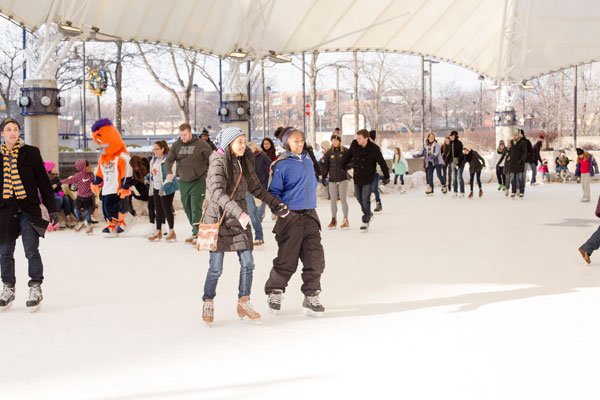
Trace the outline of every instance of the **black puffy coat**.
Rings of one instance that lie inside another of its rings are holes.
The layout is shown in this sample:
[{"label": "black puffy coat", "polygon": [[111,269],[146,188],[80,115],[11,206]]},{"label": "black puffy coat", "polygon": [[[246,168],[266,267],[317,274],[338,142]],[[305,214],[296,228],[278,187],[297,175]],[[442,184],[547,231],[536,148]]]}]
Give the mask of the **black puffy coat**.
[{"label": "black puffy coat", "polygon": [[[23,145],[19,150],[17,165],[20,178],[26,192],[26,198],[19,200],[12,197],[8,199],[3,199],[0,193],[0,243],[13,242],[20,234],[16,215],[19,210],[24,213],[35,230],[43,238],[49,223],[42,218],[38,190],[44,204],[50,214],[57,212],[55,196],[38,147]],[[0,191],[4,183],[4,176],[3,171],[0,175]],[[3,165],[3,156],[0,152],[0,169]]]},{"label": "black puffy coat", "polygon": [[349,178],[348,174],[347,169],[342,167],[344,157],[348,150],[348,149],[342,146],[340,147],[333,147],[325,153],[324,158],[322,174],[324,180],[329,175],[329,182],[341,182],[346,180]]},{"label": "black puffy coat", "polygon": [[510,164],[510,173],[519,173],[524,172],[528,154],[527,145],[526,141],[522,137],[517,141],[511,141]]},{"label": "black puffy coat", "polygon": [[[253,249],[252,233],[250,223],[244,230],[238,220],[242,213],[247,213],[246,192],[250,192],[255,197],[261,200],[273,209],[279,205],[281,201],[264,189],[255,173],[254,166],[254,156],[248,148],[243,157],[237,157],[231,154],[228,146],[225,150],[226,155],[214,151],[210,157],[207,178],[207,197],[209,197],[209,203],[206,209],[203,222],[207,224],[217,223],[221,218],[223,211],[227,212],[223,222],[220,227],[217,247],[217,251],[237,251]],[[240,174],[240,167],[243,172],[239,185],[232,199],[230,196]]]},{"label": "black puffy coat", "polygon": [[535,163],[535,155],[534,153],[532,144],[530,140],[524,137],[522,138],[526,145],[527,149],[527,153],[526,162],[529,163]]},{"label": "black puffy coat", "polygon": [[474,150],[471,150],[466,156],[465,154],[464,161],[465,163],[469,163],[469,171],[472,175],[473,174],[482,170],[485,165],[485,161],[481,156],[479,153]]},{"label": "black puffy coat", "polygon": [[463,145],[461,141],[457,139],[456,138],[453,142],[451,139],[448,150],[448,159],[450,164],[452,164],[454,158],[457,158],[459,164],[463,163],[464,160]]},{"label": "black puffy coat", "polygon": [[370,141],[363,147],[358,144],[357,140],[354,140],[345,155],[342,164],[342,169],[346,169],[348,164],[352,161],[354,174],[353,175],[354,183],[362,185],[371,184],[374,180],[376,172],[376,167],[378,163],[384,175],[384,179],[389,179],[389,170],[387,165],[378,146]]}]

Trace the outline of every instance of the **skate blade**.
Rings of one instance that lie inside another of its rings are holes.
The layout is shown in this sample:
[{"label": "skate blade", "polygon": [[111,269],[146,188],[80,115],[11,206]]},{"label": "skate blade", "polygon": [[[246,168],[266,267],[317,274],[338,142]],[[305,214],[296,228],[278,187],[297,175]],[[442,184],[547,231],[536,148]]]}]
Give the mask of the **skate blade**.
[{"label": "skate blade", "polygon": [[13,301],[10,302],[10,303],[5,306],[1,307],[0,308],[0,312],[6,311],[10,309],[12,307]]},{"label": "skate blade", "polygon": [[170,243],[177,242],[177,239],[169,239],[171,240],[166,240],[166,243]]},{"label": "skate blade", "polygon": [[27,307],[30,313],[34,313],[38,311],[41,307],[41,302],[40,304],[33,306],[29,306]]},{"label": "skate blade", "polygon": [[308,316],[319,318],[322,318],[324,314],[323,312],[316,312],[308,308],[303,307],[303,313]]},{"label": "skate blade", "polygon": [[246,316],[239,316],[240,320],[245,323],[250,324],[261,324],[262,322],[260,318],[256,319],[252,319]]},{"label": "skate blade", "polygon": [[202,321],[210,328],[211,326],[212,328],[213,322]]},{"label": "skate blade", "polygon": [[350,229],[349,227],[344,227],[346,228],[340,228],[340,230],[346,231]]},{"label": "skate blade", "polygon": [[368,231],[368,229],[361,229],[360,232],[363,233],[367,233]]},{"label": "skate blade", "polygon": [[277,316],[279,314],[280,310],[276,310],[271,308],[269,308],[269,313],[274,316]]}]

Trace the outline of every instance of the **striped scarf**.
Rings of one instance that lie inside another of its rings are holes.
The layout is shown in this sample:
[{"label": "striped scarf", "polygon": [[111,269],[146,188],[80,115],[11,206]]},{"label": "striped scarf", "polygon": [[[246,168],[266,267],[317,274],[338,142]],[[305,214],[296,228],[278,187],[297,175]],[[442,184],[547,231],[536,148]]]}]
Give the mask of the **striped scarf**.
[{"label": "striped scarf", "polygon": [[4,199],[8,199],[12,197],[14,192],[14,194],[17,199],[22,199],[26,198],[26,193],[20,178],[17,167],[18,152],[21,145],[21,141],[19,138],[12,150],[8,150],[5,143],[2,143],[1,150],[3,157],[3,171],[4,175],[3,196]]}]

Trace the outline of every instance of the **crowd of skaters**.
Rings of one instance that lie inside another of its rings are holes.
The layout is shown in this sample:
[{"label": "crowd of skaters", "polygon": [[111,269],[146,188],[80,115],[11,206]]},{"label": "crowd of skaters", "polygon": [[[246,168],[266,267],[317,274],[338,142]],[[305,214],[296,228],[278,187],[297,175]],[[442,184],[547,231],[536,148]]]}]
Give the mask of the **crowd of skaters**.
[{"label": "crowd of skaters", "polygon": [[[219,132],[214,144],[206,131],[196,138],[188,123],[179,127],[179,138],[170,148],[164,140],[153,143],[153,155],[149,160],[134,156],[130,158],[132,196],[148,201],[148,217],[152,227],[146,239],[153,243],[162,239],[164,223],[168,225],[167,242],[175,242],[173,198],[178,190],[192,231],[185,243],[196,244],[199,223],[220,223],[217,248],[209,252],[209,265],[204,286],[202,318],[209,326],[215,319],[214,299],[226,252],[236,252],[240,263],[240,278],[237,307],[238,317],[255,321],[261,319],[250,301],[254,264],[252,250],[265,244],[262,223],[267,205],[276,221],[274,230],[278,251],[264,289],[269,309],[274,315],[280,310],[288,282],[297,269],[299,260],[303,263],[302,276],[303,309],[308,315],[323,316],[324,308],[319,299],[321,276],[325,268],[324,252],[320,235],[321,225],[316,212],[316,189],[319,181],[328,188],[332,217],[328,229],[338,227],[338,200],[342,210],[341,229],[350,229],[347,194],[350,180],[354,183],[354,194],[362,213],[360,231],[367,232],[375,213],[383,211],[378,189],[379,183],[390,184],[390,170],[376,141],[376,131],[360,130],[348,148],[343,146],[339,130],[332,132],[330,147],[318,162],[305,140],[304,133],[292,127],[279,127],[274,134],[284,148],[278,155],[273,139],[265,138],[260,145],[246,142],[246,134],[238,128],[226,128]],[[94,174],[88,161],[76,161],[77,174],[60,181],[54,163],[42,160],[39,150],[22,142],[18,121],[7,119],[0,125],[3,141],[1,150],[3,195],[0,201],[0,219],[6,228],[0,232],[0,248],[3,288],[0,298],[0,309],[7,309],[15,299],[14,247],[16,239],[21,236],[29,264],[30,292],[26,305],[35,312],[42,301],[43,266],[39,252],[39,238],[58,225],[58,213],[62,211],[77,232],[87,226],[86,233],[93,234],[92,217],[97,208],[95,196],[90,189]],[[454,130],[439,146],[434,134],[429,134],[423,148],[415,157],[422,157],[427,179],[427,196],[434,193],[434,173],[439,178],[442,193],[453,191],[455,197],[465,197],[463,170],[469,163],[470,197],[474,197],[474,183],[478,183],[478,196],[482,197],[481,172],[487,162],[478,152],[462,144]],[[522,129],[516,129],[507,145],[501,141],[492,159],[498,177],[498,189],[513,197],[524,197],[526,169],[532,170],[532,185],[536,185],[536,171],[547,174],[547,161],[540,159],[541,138],[532,146]],[[589,201],[589,180],[599,170],[593,156],[577,148],[578,159],[575,175],[580,178],[584,189],[583,201]],[[395,185],[400,183],[402,193],[408,164],[400,148],[395,148],[391,165]],[[592,252],[600,246],[600,229],[579,251],[588,264]],[[76,185],[77,193],[74,203],[62,190],[63,184]],[[563,172],[569,161],[562,153],[556,160],[557,172]],[[122,200],[121,209],[133,211],[131,196]],[[374,193],[376,207],[371,211],[371,198]]]}]

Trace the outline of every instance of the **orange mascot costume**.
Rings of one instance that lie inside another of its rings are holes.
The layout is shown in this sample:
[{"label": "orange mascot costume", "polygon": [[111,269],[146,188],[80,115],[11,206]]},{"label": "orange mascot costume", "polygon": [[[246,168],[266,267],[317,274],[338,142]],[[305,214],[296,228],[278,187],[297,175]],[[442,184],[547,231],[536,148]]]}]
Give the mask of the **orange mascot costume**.
[{"label": "orange mascot costume", "polygon": [[112,237],[124,232],[127,227],[126,218],[126,213],[122,212],[121,199],[131,195],[130,187],[132,183],[133,172],[129,162],[130,156],[120,135],[109,119],[100,119],[93,124],[92,128],[93,140],[103,148],[98,164],[98,168],[91,187],[92,191],[96,194],[101,194],[103,214],[108,226],[101,232]]}]

